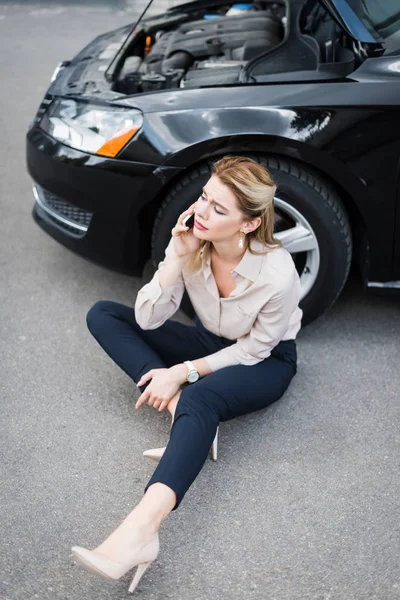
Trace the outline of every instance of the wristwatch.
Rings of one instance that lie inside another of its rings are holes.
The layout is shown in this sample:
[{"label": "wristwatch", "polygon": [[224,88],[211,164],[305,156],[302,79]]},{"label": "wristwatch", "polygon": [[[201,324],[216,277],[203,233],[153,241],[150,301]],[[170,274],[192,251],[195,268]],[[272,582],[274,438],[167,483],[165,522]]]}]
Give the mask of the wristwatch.
[{"label": "wristwatch", "polygon": [[183,362],[187,366],[188,370],[187,377],[187,382],[189,383],[193,383],[197,382],[200,377],[199,373],[192,362],[188,360]]}]

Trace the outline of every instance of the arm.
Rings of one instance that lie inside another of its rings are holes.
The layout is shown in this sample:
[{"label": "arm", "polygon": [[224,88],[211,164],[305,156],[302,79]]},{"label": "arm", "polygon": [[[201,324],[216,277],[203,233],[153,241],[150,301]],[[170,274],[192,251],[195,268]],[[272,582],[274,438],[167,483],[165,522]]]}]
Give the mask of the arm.
[{"label": "arm", "polygon": [[[212,373],[213,371],[205,358],[199,358],[191,361],[199,373],[201,378]],[[169,369],[175,373],[176,373],[178,384],[183,385],[187,380],[187,375],[188,371],[187,366],[183,363],[178,363]]]},{"label": "arm", "polygon": [[[291,316],[300,299],[300,280],[295,272],[295,279],[290,279],[280,286],[261,309],[249,333],[239,338],[236,343],[212,354],[191,361],[199,372],[201,378],[214,372],[221,368],[234,365],[254,365],[268,357],[273,349],[281,340],[288,328]],[[182,385],[186,382],[187,368],[182,362],[170,368],[178,384]]]},{"label": "arm", "polygon": [[141,288],[138,293],[135,304],[135,315],[137,322],[142,329],[154,329],[160,326],[177,311],[180,305],[184,291],[184,284],[182,274],[182,269],[188,259],[187,257],[180,258],[176,256],[174,249],[173,239],[172,237],[166,249],[164,260],[159,263],[157,271],[154,274],[152,280]]},{"label": "arm", "polygon": [[293,278],[284,281],[261,309],[249,333],[239,338],[236,343],[201,359],[207,363],[211,372],[227,366],[240,364],[245,365],[254,365],[268,357],[275,346],[279,343],[289,327],[291,316],[300,299],[300,282],[296,271]]}]

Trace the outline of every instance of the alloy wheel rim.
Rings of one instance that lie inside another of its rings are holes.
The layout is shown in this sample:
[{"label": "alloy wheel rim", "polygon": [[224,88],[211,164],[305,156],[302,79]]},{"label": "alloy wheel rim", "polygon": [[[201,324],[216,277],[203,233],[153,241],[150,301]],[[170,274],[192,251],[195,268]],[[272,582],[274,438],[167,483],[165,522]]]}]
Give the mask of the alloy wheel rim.
[{"label": "alloy wheel rim", "polygon": [[320,251],[317,237],[311,225],[303,215],[295,208],[291,204],[275,196],[274,201],[274,207],[292,222],[295,222],[293,226],[274,233],[274,237],[282,242],[284,248],[290,252],[295,263],[300,276],[301,290],[301,299],[303,299],[311,290],[318,276],[320,265]]}]

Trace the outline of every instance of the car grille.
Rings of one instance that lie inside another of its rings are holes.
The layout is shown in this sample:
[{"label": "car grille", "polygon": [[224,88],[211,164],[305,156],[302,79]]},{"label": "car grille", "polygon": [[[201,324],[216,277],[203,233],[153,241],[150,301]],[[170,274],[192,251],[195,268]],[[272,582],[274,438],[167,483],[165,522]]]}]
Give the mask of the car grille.
[{"label": "car grille", "polygon": [[61,228],[77,237],[83,237],[86,233],[89,227],[93,213],[81,209],[65,201],[58,198],[38,185],[34,185],[33,190],[34,196],[37,203],[45,212],[47,217]]}]

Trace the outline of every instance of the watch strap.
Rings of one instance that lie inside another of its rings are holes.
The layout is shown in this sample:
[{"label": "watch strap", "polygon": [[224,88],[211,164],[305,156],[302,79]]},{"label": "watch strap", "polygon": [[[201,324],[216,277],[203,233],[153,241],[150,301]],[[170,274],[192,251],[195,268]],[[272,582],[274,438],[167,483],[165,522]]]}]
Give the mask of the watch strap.
[{"label": "watch strap", "polygon": [[194,365],[190,360],[187,360],[183,362],[187,367],[188,369],[187,380],[190,384],[188,377],[191,372],[197,373],[200,378],[200,375],[198,371]]},{"label": "watch strap", "polygon": [[187,367],[189,372],[192,371],[197,371],[197,370],[194,365],[190,360],[188,360],[184,361],[184,363]]}]

